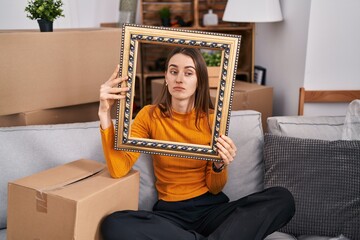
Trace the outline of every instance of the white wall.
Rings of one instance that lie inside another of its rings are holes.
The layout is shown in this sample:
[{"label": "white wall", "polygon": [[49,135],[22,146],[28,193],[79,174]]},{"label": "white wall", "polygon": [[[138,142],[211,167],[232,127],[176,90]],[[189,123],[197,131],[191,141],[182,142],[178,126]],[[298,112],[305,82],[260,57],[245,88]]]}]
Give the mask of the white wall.
[{"label": "white wall", "polygon": [[[360,1],[356,0],[305,0],[299,1],[281,0],[284,21],[279,23],[269,23],[257,24],[255,51],[255,61],[257,65],[265,66],[268,70],[267,85],[274,86],[274,115],[297,115],[299,90],[302,86],[310,90],[320,90],[335,89],[339,90],[350,89],[360,89],[360,77],[359,73],[360,63]],[[347,104],[305,104],[304,115],[345,115]]]},{"label": "white wall", "polygon": [[303,84],[306,59],[306,52],[308,33],[308,24],[310,12],[311,0],[303,0],[299,1],[285,0],[281,2],[284,21],[275,23],[256,23],[255,53],[255,64],[267,68],[266,85],[274,87],[273,115],[297,115],[299,89]]},{"label": "white wall", "polygon": [[[356,0],[317,0],[312,2],[310,18],[308,42],[307,47],[307,58],[305,72],[304,85],[305,89],[337,90],[360,89],[360,76],[359,72],[360,64],[360,1]],[[339,104],[306,104],[304,110],[304,115],[309,115],[326,114],[330,112],[333,115],[345,115],[347,104]]]},{"label": "white wall", "polygon": [[[109,22],[117,22],[119,18],[119,0],[63,0],[64,5],[63,8],[65,16],[57,19],[54,22],[54,28],[92,28],[100,27],[100,23]],[[0,29],[37,29],[39,28],[36,20],[32,20],[26,17],[26,14],[24,10],[27,4],[27,0],[0,0]]]}]

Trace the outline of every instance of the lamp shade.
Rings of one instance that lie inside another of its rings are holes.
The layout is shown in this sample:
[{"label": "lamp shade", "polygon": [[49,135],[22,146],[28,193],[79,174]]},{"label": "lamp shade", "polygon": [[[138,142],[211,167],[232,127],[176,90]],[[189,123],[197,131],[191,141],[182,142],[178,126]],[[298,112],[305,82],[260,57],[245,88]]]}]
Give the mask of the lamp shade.
[{"label": "lamp shade", "polygon": [[223,17],[223,21],[234,22],[273,22],[282,21],[283,19],[280,6],[279,0],[228,0],[224,13]]}]

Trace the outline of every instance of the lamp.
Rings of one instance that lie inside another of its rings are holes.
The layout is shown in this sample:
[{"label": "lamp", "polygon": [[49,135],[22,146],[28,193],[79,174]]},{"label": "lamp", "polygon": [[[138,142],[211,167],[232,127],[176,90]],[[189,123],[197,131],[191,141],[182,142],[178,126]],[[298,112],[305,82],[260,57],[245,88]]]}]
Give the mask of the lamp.
[{"label": "lamp", "polygon": [[279,0],[228,0],[224,13],[223,17],[223,21],[234,22],[273,22],[282,21],[283,19],[281,11],[280,6]]},{"label": "lamp", "polygon": [[[229,22],[246,22],[250,23],[263,22],[277,22],[283,20],[279,0],[228,0],[224,13],[222,20]],[[255,24],[254,26],[252,35],[253,47],[255,44]],[[254,72],[252,68],[251,79],[253,79]],[[253,56],[255,56],[254,53],[254,47],[253,49]],[[254,57],[252,60],[254,66]]]}]

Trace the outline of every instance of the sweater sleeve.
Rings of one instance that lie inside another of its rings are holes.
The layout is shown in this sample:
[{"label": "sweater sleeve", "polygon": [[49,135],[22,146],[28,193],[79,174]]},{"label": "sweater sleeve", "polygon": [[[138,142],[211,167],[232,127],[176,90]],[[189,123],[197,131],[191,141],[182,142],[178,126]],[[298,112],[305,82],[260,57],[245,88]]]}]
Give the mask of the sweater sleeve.
[{"label": "sweater sleeve", "polygon": [[[108,128],[106,129],[100,129],[102,141],[102,145],[104,154],[109,171],[112,177],[117,178],[125,176],[131,169],[140,155],[141,154],[137,152],[123,151],[114,150],[115,132],[113,124]],[[148,106],[142,109],[137,115],[132,123],[131,128],[131,137],[144,138],[149,138],[150,126],[151,121],[150,114],[150,107]]]},{"label": "sweater sleeve", "polygon": [[110,175],[114,178],[118,178],[124,176],[129,172],[136,161],[140,154],[140,153],[122,151],[118,151],[114,149],[114,127],[112,124],[109,128],[105,129],[100,129],[101,134],[103,151],[106,161]]},{"label": "sweater sleeve", "polygon": [[206,176],[206,183],[209,190],[212,194],[216,194],[220,192],[223,188],[225,185],[227,181],[227,168],[223,169],[222,171],[217,173],[218,172],[213,171],[212,166],[212,161],[208,161],[207,165]]}]

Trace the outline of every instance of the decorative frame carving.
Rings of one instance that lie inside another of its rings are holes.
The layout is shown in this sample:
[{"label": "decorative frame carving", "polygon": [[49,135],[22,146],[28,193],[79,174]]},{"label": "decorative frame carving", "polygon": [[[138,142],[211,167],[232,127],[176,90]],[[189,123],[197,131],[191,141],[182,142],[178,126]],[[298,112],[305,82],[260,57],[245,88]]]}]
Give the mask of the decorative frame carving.
[{"label": "decorative frame carving", "polygon": [[[128,76],[128,80],[122,83],[121,87],[129,87],[130,90],[126,93],[125,99],[118,100],[117,105],[117,113],[115,131],[115,138],[114,149],[120,150],[159,154],[171,156],[178,156],[187,158],[216,161],[221,161],[215,144],[218,137],[222,134],[228,135],[228,130],[232,104],[233,88],[236,76],[237,62],[240,48],[241,36],[236,35],[196,31],[177,28],[170,28],[140,25],[130,24],[124,24],[122,33],[121,54],[119,76]],[[214,121],[212,125],[212,137],[210,146],[188,143],[172,142],[152,139],[136,138],[130,136],[131,131],[132,113],[135,89],[135,83],[139,43],[164,44],[174,46],[183,46],[200,48],[222,50],[221,68],[214,112]]]}]

